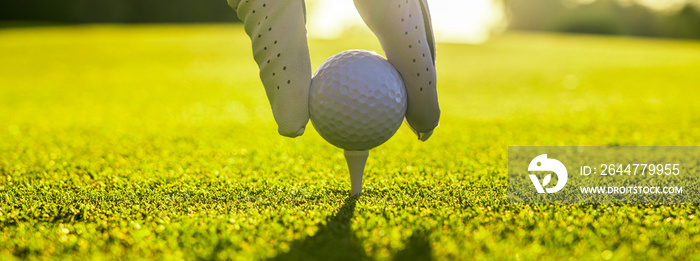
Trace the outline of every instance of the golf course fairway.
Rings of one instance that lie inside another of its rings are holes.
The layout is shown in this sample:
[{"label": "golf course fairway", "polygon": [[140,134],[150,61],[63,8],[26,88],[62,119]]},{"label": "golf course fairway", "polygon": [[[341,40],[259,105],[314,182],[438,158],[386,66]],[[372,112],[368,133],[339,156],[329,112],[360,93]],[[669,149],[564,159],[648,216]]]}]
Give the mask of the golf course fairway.
[{"label": "golf course fairway", "polygon": [[[442,120],[429,140],[421,143],[404,123],[392,139],[371,151],[365,171],[363,196],[349,199],[350,182],[342,151],[329,144],[308,124],[304,135],[293,140],[279,135],[242,25],[167,25],[135,26],[104,25],[2,29],[0,33],[0,260],[45,258],[58,260],[161,259],[307,260],[317,258],[332,260],[439,260],[448,259],[565,260],[700,259],[700,209],[697,204],[516,204],[508,202],[507,146],[700,146],[700,42],[635,38],[510,32],[496,36],[482,45],[437,44],[436,65]],[[313,69],[333,54],[350,49],[367,49],[382,53],[376,38],[360,32],[337,40],[309,40]]]}]

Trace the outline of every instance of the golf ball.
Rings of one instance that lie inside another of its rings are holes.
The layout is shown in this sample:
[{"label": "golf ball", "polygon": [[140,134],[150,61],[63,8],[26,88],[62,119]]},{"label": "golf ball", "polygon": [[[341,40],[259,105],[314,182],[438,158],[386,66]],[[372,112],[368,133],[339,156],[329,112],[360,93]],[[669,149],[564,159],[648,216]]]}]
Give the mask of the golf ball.
[{"label": "golf ball", "polygon": [[401,77],[397,70],[383,57],[373,52],[364,50],[349,50],[334,55],[321,64],[314,74],[311,85],[309,101],[310,118],[314,127],[323,138],[334,146],[347,150],[368,150],[380,145],[390,139],[400,126],[405,115],[407,104],[406,91]]}]

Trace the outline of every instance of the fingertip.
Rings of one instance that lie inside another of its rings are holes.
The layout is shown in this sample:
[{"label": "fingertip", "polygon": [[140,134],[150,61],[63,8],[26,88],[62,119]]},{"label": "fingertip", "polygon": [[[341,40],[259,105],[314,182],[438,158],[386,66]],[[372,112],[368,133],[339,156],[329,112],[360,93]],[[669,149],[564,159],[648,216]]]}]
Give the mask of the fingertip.
[{"label": "fingertip", "polygon": [[305,126],[303,126],[295,130],[289,130],[281,128],[278,128],[278,133],[283,136],[291,138],[294,138],[303,135],[305,131]]},{"label": "fingertip", "polygon": [[429,132],[421,133],[422,132],[417,132],[418,139],[424,142],[432,135],[434,130],[430,130]]}]

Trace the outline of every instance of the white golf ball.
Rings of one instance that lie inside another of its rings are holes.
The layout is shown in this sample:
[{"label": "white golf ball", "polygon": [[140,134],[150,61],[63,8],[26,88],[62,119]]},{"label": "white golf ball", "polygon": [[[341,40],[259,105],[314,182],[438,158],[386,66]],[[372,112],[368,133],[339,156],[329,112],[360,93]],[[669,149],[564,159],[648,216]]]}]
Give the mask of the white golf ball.
[{"label": "white golf ball", "polygon": [[327,141],[333,145],[346,150],[368,150],[380,145],[390,139],[400,126],[405,115],[407,104],[406,91],[401,77],[397,70],[384,58],[376,53],[364,50],[350,50],[336,54],[325,61],[316,71],[312,80],[309,101],[310,119],[317,132]]}]

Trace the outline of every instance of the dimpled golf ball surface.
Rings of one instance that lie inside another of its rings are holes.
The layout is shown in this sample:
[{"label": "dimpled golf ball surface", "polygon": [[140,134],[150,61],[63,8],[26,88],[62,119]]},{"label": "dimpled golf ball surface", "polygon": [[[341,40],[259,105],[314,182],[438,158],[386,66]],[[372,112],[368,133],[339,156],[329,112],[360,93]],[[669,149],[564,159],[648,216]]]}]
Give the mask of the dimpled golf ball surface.
[{"label": "dimpled golf ball surface", "polygon": [[362,50],[350,50],[336,54],[324,62],[316,71],[311,84],[309,107],[312,124],[319,134],[327,141],[335,146],[347,150],[368,150],[380,145],[388,140],[399,128],[405,115],[407,104],[406,91],[400,75],[392,65],[383,57],[373,52]]}]

